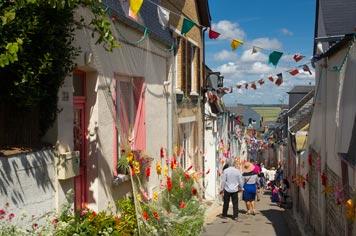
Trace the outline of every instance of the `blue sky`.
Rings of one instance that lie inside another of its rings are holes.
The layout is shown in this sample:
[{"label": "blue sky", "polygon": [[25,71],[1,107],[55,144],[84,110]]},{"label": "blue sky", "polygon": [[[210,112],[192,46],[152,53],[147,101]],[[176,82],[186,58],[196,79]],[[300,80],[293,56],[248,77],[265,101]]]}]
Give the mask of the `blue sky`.
[{"label": "blue sky", "polygon": [[[224,100],[226,104],[234,104],[238,103],[249,104],[265,104],[288,103],[288,98],[286,92],[290,90],[294,85],[314,84],[314,74],[311,76],[306,73],[302,73],[297,76],[293,77],[287,73],[283,73],[284,83],[279,87],[268,81],[261,87],[257,86],[257,90],[236,89],[236,84],[251,81],[262,78],[266,78],[270,75],[274,75],[292,68],[297,65],[307,63],[312,55],[315,14],[315,0],[299,0],[295,1],[277,0],[268,1],[264,0],[251,0],[247,1],[231,0],[209,0],[210,11],[212,16],[212,28],[222,34],[217,40],[206,39],[206,64],[215,71],[220,71],[225,78],[225,86],[234,86],[234,93],[224,96]],[[284,52],[284,55],[276,68],[272,65],[268,65],[268,56],[271,51],[264,50],[256,54],[251,55],[251,45],[261,46],[264,48],[273,49]],[[230,47],[230,43],[232,38],[242,39],[246,42],[244,46],[233,52]],[[300,53],[306,56],[304,60],[297,63],[293,61],[292,57],[294,53]]]}]

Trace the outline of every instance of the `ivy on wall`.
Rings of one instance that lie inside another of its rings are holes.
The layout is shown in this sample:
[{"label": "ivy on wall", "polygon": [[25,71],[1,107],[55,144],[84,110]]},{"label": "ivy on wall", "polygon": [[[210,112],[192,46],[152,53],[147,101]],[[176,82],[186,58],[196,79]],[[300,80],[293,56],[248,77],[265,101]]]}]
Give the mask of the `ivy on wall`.
[{"label": "ivy on wall", "polygon": [[79,22],[75,22],[74,15],[76,9],[80,6],[89,8],[93,14],[92,20],[88,23],[93,29],[93,37],[109,51],[119,45],[112,34],[106,13],[100,0],[17,0],[15,1],[0,1],[0,102],[24,110],[31,110],[35,107],[39,109],[40,115],[40,129],[42,136],[53,123],[57,114],[58,91],[65,78],[74,68],[74,59],[78,54],[80,48],[75,48],[72,44],[75,28],[84,24],[84,18]]}]

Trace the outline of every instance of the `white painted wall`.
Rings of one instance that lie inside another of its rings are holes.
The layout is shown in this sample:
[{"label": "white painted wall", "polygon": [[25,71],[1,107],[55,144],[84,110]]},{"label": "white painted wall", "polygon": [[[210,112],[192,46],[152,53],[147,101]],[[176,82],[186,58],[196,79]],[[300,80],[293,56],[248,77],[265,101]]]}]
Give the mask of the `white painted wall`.
[{"label": "white painted wall", "polygon": [[[115,73],[131,76],[144,77],[146,86],[145,97],[146,121],[146,154],[156,160],[159,159],[160,147],[167,147],[167,100],[164,92],[163,81],[172,79],[173,74],[167,72],[171,69],[172,55],[165,50],[166,46],[148,38],[136,47],[122,42],[122,47],[114,50],[110,53],[105,51],[101,45],[95,45],[96,39],[91,38],[91,30],[86,28],[77,31],[75,45],[80,47],[82,52],[77,59],[78,68],[87,72],[87,97],[88,145],[88,160],[87,164],[89,196],[89,207],[95,210],[105,210],[108,204],[112,205],[119,198],[130,193],[131,186],[129,182],[116,186],[112,185],[113,175],[114,139],[114,123],[110,107],[103,91],[109,87],[114,94]],[[73,113],[73,107],[68,105],[66,113],[59,114],[58,125],[65,134],[58,135],[66,143],[73,143],[72,133]],[[144,34],[120,23],[116,23],[120,33],[133,42],[141,38]],[[149,192],[158,185],[158,178],[153,168],[148,182]],[[93,58],[92,63],[85,63],[84,56],[92,52]],[[81,13],[89,17],[89,13],[84,9],[80,9]],[[115,36],[119,38],[118,32],[114,29]]]},{"label": "white painted wall", "polygon": [[205,198],[208,200],[216,200],[218,196],[219,182],[217,178],[217,172],[219,168],[218,164],[217,166],[217,162],[218,162],[216,153],[217,147],[217,133],[215,129],[214,130],[215,125],[213,124],[217,121],[213,120],[209,120],[211,121],[206,122],[206,128],[209,127],[209,129],[205,129],[205,136],[204,138],[205,142],[204,147],[205,145],[205,169],[206,171],[210,169],[210,173],[205,175]]},{"label": "white painted wall", "polygon": [[0,157],[0,209],[4,209],[5,204],[9,202],[9,207],[7,211],[15,214],[14,220],[21,224],[25,224],[27,223],[22,221],[18,218],[24,213],[30,217],[26,219],[30,221],[32,214],[37,218],[43,216],[44,214],[54,210],[55,198],[55,179],[54,156],[52,150],[45,150],[31,153],[22,154],[9,157]]}]

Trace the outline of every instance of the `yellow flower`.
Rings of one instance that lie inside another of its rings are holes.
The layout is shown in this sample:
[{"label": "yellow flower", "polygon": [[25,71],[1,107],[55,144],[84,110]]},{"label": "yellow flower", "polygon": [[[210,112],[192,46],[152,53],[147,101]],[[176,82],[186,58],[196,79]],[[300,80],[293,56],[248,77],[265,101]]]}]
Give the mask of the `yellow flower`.
[{"label": "yellow flower", "polygon": [[156,201],[158,200],[158,192],[153,192],[153,200]]},{"label": "yellow flower", "polygon": [[162,164],[158,163],[156,165],[156,171],[158,175],[161,175],[162,169],[161,165]]},{"label": "yellow flower", "polygon": [[126,157],[128,162],[131,163],[133,160],[134,156],[132,152],[131,152],[126,156],[128,157]]},{"label": "yellow flower", "polygon": [[137,201],[142,202],[142,198],[140,194],[137,194],[136,197]]},{"label": "yellow flower", "polygon": [[140,172],[140,166],[139,162],[135,161],[133,162],[134,172],[135,174],[139,174]]},{"label": "yellow flower", "polygon": [[165,178],[166,177],[168,176],[168,170],[169,170],[167,165],[165,165],[163,170]]}]

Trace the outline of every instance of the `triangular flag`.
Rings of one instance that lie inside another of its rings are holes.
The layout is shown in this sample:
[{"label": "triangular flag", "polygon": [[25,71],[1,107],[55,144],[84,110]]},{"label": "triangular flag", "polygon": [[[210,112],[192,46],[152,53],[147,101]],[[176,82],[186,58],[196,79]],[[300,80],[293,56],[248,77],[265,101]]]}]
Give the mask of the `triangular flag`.
[{"label": "triangular flag", "polygon": [[262,85],[265,83],[263,79],[259,79],[261,80],[258,80],[258,82],[261,86]]},{"label": "triangular flag", "polygon": [[251,89],[252,87],[255,91],[257,89],[256,85],[257,84],[253,83],[251,85]]},{"label": "triangular flag", "polygon": [[243,44],[243,41],[242,40],[234,39],[231,41],[231,46],[232,50],[236,50],[239,46]]},{"label": "triangular flag", "polygon": [[210,29],[209,30],[209,38],[212,39],[217,39],[220,35],[221,34],[217,32]]},{"label": "triangular flag", "polygon": [[277,74],[277,78],[278,77],[275,82],[276,85],[279,86],[283,83],[283,78],[282,73],[278,73],[280,74]]},{"label": "triangular flag", "polygon": [[181,32],[182,35],[184,35],[190,31],[195,24],[192,20],[185,18],[184,18],[182,27]]},{"label": "triangular flag", "polygon": [[269,63],[274,64],[272,65],[277,66],[278,63],[283,54],[282,52],[277,51],[273,51],[269,56]]},{"label": "triangular flag", "polygon": [[169,11],[166,9],[160,6],[157,6],[157,10],[158,14],[159,22],[162,26],[165,29],[168,25],[169,20],[170,16],[170,11]]},{"label": "triangular flag", "polygon": [[293,59],[297,62],[303,59],[305,56],[302,55],[298,53],[296,54],[294,54]]},{"label": "triangular flag", "polygon": [[241,89],[242,85],[237,85],[237,88],[240,89]]},{"label": "triangular flag", "polygon": [[248,89],[248,84],[246,82],[245,87],[245,89]]},{"label": "triangular flag", "polygon": [[272,82],[274,82],[274,78],[271,76],[269,76],[268,79]]},{"label": "triangular flag", "polygon": [[137,17],[138,12],[139,12],[143,2],[143,0],[130,0],[130,11],[129,15],[134,18],[136,19]]},{"label": "triangular flag", "polygon": [[296,68],[289,70],[288,72],[293,76],[297,75],[299,72],[300,71]]},{"label": "triangular flag", "polygon": [[310,73],[308,74],[312,75],[312,73],[309,67],[307,67],[309,66],[305,64],[304,66],[303,64],[303,69],[304,71]]},{"label": "triangular flag", "polygon": [[255,46],[253,46],[252,51],[251,55],[252,54],[257,53],[261,51],[262,49],[262,48]]}]

